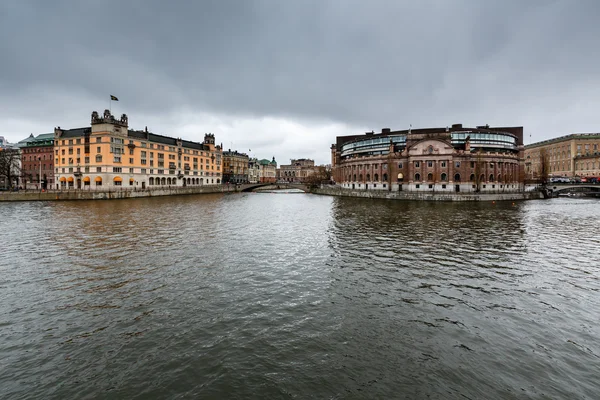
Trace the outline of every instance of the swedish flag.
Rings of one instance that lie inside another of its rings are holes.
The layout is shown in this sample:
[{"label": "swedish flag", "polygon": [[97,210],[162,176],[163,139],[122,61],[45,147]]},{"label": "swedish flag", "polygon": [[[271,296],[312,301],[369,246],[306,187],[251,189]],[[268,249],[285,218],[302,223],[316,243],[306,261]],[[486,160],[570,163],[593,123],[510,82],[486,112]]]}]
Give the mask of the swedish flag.
[{"label": "swedish flag", "polygon": [[110,95],[111,100],[114,101],[119,101],[117,97],[113,95]]}]

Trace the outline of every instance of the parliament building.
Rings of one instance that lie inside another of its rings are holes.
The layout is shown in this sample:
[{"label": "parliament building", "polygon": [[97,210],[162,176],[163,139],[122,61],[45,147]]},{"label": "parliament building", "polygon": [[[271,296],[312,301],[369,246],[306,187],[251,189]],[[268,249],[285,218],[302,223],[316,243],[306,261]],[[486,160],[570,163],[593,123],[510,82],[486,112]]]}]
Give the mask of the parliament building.
[{"label": "parliament building", "polygon": [[331,148],[332,175],[337,185],[347,189],[430,192],[442,193],[447,192],[478,192],[487,193],[516,192],[524,190],[524,160],[523,127],[502,127],[478,126],[473,128],[463,127],[461,123],[443,128],[427,128],[392,131],[387,127],[379,133],[370,132],[360,135],[338,136]]}]

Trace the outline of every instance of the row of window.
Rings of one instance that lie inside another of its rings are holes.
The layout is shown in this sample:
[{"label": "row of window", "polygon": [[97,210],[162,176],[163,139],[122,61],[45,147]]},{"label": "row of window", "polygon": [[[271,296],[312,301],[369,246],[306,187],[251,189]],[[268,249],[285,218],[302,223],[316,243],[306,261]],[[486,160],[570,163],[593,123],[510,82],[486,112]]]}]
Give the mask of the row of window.
[{"label": "row of window", "polygon": [[[425,161],[427,167],[432,168],[434,165],[435,161]],[[421,161],[414,161],[414,168],[421,168]],[[354,169],[363,169],[364,165],[352,165],[351,168]],[[440,167],[444,169],[447,165],[447,161],[440,161]],[[462,162],[458,161],[454,163],[456,168],[460,168]],[[475,168],[476,162],[471,160],[470,164],[471,168]],[[489,166],[493,169],[495,166],[495,162],[490,162]],[[398,168],[401,169],[403,168],[403,162],[398,163]],[[382,167],[384,170],[387,169],[387,165],[382,163]],[[374,167],[377,168],[377,166]],[[368,164],[367,167],[368,169]]]},{"label": "row of window", "polygon": [[[125,154],[124,149],[120,147],[112,146],[110,148],[110,153],[117,154]],[[142,159],[147,157],[147,151],[141,151],[140,155]],[[164,159],[164,153],[157,153],[158,159]],[[97,148],[97,154],[101,154],[103,149],[99,146]],[[68,149],[68,155],[73,155],[73,149],[72,148]],[[76,148],[76,154],[79,155],[81,154],[81,148]],[[174,160],[176,159],[175,155],[170,154],[169,157],[170,160]],[[134,149],[129,149],[129,155],[134,155]],[[63,156],[66,155],[66,150],[62,148],[61,153]],[[185,156],[183,161],[189,161],[191,157]],[[150,158],[153,159],[154,157],[154,152],[150,152]],[[193,160],[194,162],[198,162],[198,157],[194,157]],[[59,151],[60,150],[56,149],[56,155],[59,156]],[[209,158],[206,159],[206,164],[209,164]],[[215,159],[211,158],[212,162],[215,163]],[[30,156],[30,161],[32,158],[36,156]],[[219,157],[217,157],[217,165],[218,163]],[[178,158],[181,159],[181,157]]]},{"label": "row of window", "polygon": [[[81,163],[81,158],[73,159],[75,158],[68,158],[68,164]],[[123,159],[119,156],[113,156],[113,163],[121,163]],[[102,154],[98,154],[95,158],[96,162],[98,163],[102,162],[103,158]],[[200,164],[200,168],[198,168],[198,164],[193,164],[193,169],[198,169],[202,170],[204,169],[202,164]],[[90,157],[84,157],[84,164],[90,164]],[[206,167],[213,170],[216,169],[214,165],[210,166],[207,159]],[[147,165],[147,159],[143,158],[141,160],[141,165]],[[164,161],[159,161],[157,165],[159,167],[164,167]],[[129,163],[134,165],[135,161],[134,158],[129,158]],[[175,163],[170,163],[168,168],[175,169]],[[154,167],[154,160],[151,159],[149,165]],[[61,159],[62,164],[66,164],[66,158]],[[184,168],[190,169],[189,164],[184,164]],[[179,167],[177,168],[181,168],[181,163],[178,163]],[[196,160],[196,158],[193,159]]]},{"label": "row of window", "polygon": [[[459,145],[464,143],[468,137],[473,145],[488,145],[485,147],[495,147],[516,149],[516,139],[513,135],[501,133],[484,133],[468,131],[462,132],[451,132],[451,144]],[[406,146],[406,135],[398,135],[396,136],[386,136],[366,139],[344,144],[341,149],[341,156],[344,157],[357,153],[361,153],[365,152],[385,154],[389,151],[390,140],[395,145]]]},{"label": "row of window", "polygon": [[[358,181],[356,174],[352,175],[353,176],[347,175],[347,181],[352,182],[363,181],[363,175],[361,174],[358,175]],[[440,182],[448,181],[448,176],[445,172],[440,175]],[[421,173],[416,173],[414,176],[414,181],[422,181]],[[458,173],[454,175],[454,182],[460,182],[462,177]],[[434,181],[434,176],[432,173],[428,173],[426,181]],[[402,182],[404,179],[403,173],[399,173],[397,179],[398,182]],[[495,175],[490,173],[488,181],[495,181]],[[468,181],[475,181],[476,174],[471,174]],[[371,175],[366,173],[366,181],[371,183]],[[379,175],[375,173],[373,181],[379,181]],[[503,180],[503,176],[498,174],[497,181],[502,182]],[[481,173],[480,177],[480,181],[485,181],[485,175]],[[387,174],[383,174],[383,181],[387,181],[388,177]],[[508,178],[510,179],[510,175]]]},{"label": "row of window", "polygon": [[[140,142],[140,147],[144,148],[148,148],[173,152],[175,152],[179,149],[173,146],[169,146],[167,151],[165,145],[144,142]],[[81,137],[76,139],[65,139],[61,140],[61,146],[69,146],[78,145],[82,144]],[[110,137],[110,143],[121,145],[125,145],[125,139],[121,138],[114,137]],[[204,156],[204,152],[183,148],[183,153],[188,154],[200,155]],[[102,137],[98,136],[95,141],[95,143],[103,143]],[[129,139],[128,142],[129,144],[133,145],[135,144],[134,140]],[[88,143],[87,139],[85,143]],[[72,151],[72,148],[68,150]]]},{"label": "row of window", "polygon": [[[112,173],[121,173],[123,172],[133,174],[135,173],[135,168],[112,167]],[[87,166],[83,168],[83,173],[90,173],[90,171],[94,171],[97,173],[102,173],[102,167],[95,167],[92,169]],[[205,174],[202,170],[200,173],[194,171],[191,175],[209,176],[218,176],[220,173],[210,172],[206,172]],[[72,167],[68,168],[62,168],[62,174],[68,173],[81,172],[81,168],[75,168]],[[153,170],[155,169],[149,169],[151,175],[155,173],[160,174],[165,174],[165,170],[161,169]],[[147,174],[147,169],[143,168],[139,170],[141,174]],[[184,170],[184,175],[190,175],[190,172],[189,170]],[[56,168],[54,173],[59,174],[59,168]],[[175,171],[169,171],[169,174],[175,174]]]},{"label": "row of window", "polygon": [[[177,178],[169,178],[149,177],[149,186],[156,186],[177,185]],[[188,178],[183,180],[184,185],[201,185],[205,183],[207,184],[215,184],[215,178],[208,179],[208,177],[204,183],[204,178]],[[60,182],[60,186],[64,188],[68,186],[69,188],[73,188],[75,183],[74,180],[67,181],[62,179]],[[94,181],[95,186],[102,186],[103,181],[101,177],[97,177]],[[122,180],[115,179],[113,182],[113,185],[118,186],[122,186]],[[91,186],[91,181],[92,180],[88,179],[83,181],[83,186]],[[134,185],[134,179],[129,179],[129,185],[132,186]],[[220,185],[220,179],[216,179],[216,183]]]},{"label": "row of window", "polygon": [[28,158],[27,156],[23,157],[23,161],[37,161],[49,159],[47,160],[53,160],[53,156],[52,154],[48,154],[48,158],[46,158],[46,154],[43,154],[40,156],[35,155],[37,156],[30,155]]}]

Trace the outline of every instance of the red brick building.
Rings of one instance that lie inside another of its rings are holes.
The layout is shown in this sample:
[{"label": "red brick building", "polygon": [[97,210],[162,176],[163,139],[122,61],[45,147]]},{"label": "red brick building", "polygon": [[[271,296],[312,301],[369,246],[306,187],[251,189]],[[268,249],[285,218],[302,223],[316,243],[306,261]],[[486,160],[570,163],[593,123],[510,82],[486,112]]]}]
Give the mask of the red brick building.
[{"label": "red brick building", "polygon": [[21,150],[21,186],[26,189],[46,189],[53,186],[54,180],[54,162],[53,158],[54,138],[54,133],[48,133],[46,134],[41,134],[35,137],[31,133],[30,137],[18,143],[18,145]]},{"label": "red brick building", "polygon": [[524,160],[523,127],[499,127],[479,126],[475,128],[464,127],[459,123],[449,127],[441,128],[412,129],[400,131],[392,131],[386,128],[379,133],[369,132],[363,135],[341,136],[331,148],[332,156],[332,171],[335,182],[345,188],[351,189],[432,192],[509,192],[522,191],[524,183]]}]

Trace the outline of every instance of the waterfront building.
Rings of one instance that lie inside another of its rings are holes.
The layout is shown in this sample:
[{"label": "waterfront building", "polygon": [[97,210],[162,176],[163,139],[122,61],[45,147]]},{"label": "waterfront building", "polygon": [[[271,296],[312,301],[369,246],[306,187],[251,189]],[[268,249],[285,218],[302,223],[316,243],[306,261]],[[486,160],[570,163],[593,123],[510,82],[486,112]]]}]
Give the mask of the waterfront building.
[{"label": "waterfront building", "polygon": [[248,168],[248,182],[251,183],[259,183],[260,181],[260,166],[259,162],[257,158],[251,158],[249,159]]},{"label": "waterfront building", "polygon": [[303,159],[292,159],[289,165],[281,165],[279,169],[279,180],[281,180],[292,183],[301,183],[305,181],[307,177],[308,177],[314,173],[316,169],[315,168],[314,160],[302,158]]},{"label": "waterfront building", "polygon": [[54,136],[55,143],[54,150],[55,184],[56,188],[70,188],[92,190],[133,189],[211,185],[221,184],[222,148],[215,144],[215,136],[211,133],[205,134],[203,143],[199,143],[152,133],[147,130],[129,130],[128,125],[128,117],[124,113],[120,118],[116,118],[106,109],[101,116],[95,111],[91,114],[91,127],[66,130],[59,127],[55,129]]},{"label": "waterfront building", "polygon": [[270,161],[266,159],[262,159],[258,161],[259,169],[259,179],[260,183],[272,183],[276,182],[277,178],[277,163],[274,157]]},{"label": "waterfront building", "polygon": [[7,146],[8,144],[7,140],[4,138],[6,137],[0,136],[0,148],[3,148]]},{"label": "waterfront building", "polygon": [[541,178],[543,167],[542,163],[547,164],[545,169],[548,176],[583,177],[592,176],[596,177],[600,176],[600,133],[578,133],[559,137],[531,144],[525,146],[525,169],[526,177],[530,179],[537,179]]},{"label": "waterfront building", "polygon": [[223,183],[245,183],[249,181],[248,173],[249,161],[249,156],[244,153],[240,153],[236,151],[232,151],[230,150],[223,152]]},{"label": "waterfront building", "polygon": [[5,147],[0,147],[0,188],[5,190],[11,188],[18,188],[21,183],[20,181],[21,173],[21,154],[19,148],[13,145],[7,143]]},{"label": "waterfront building", "polygon": [[54,133],[45,133],[34,137],[33,133],[27,138],[17,143],[16,146],[20,148],[21,154],[21,186],[26,189],[45,189],[54,187],[54,150]]},{"label": "waterfront building", "polygon": [[349,189],[430,192],[503,192],[522,191],[524,187],[524,164],[523,127],[489,127],[488,125],[471,128],[456,124],[445,128],[429,128],[392,131],[388,128],[382,129],[381,133],[368,132],[362,135],[338,136],[335,144],[331,145],[332,178],[339,186]]}]

